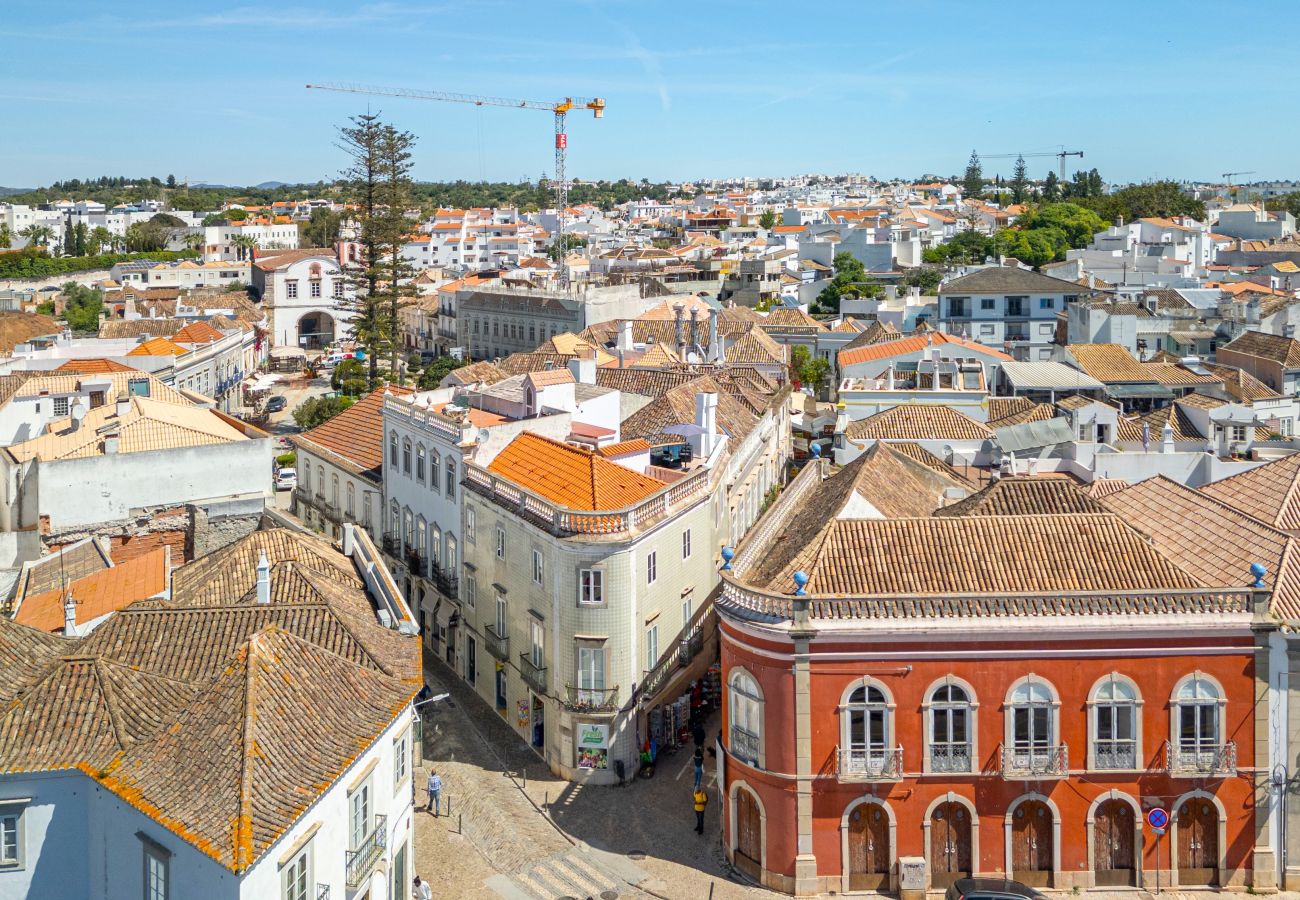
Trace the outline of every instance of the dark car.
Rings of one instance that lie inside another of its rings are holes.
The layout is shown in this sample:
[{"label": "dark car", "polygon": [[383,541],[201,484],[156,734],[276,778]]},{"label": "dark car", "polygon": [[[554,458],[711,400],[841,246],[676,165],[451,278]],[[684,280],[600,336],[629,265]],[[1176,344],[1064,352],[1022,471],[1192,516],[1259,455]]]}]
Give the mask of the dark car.
[{"label": "dark car", "polygon": [[1033,888],[1016,881],[985,878],[966,878],[955,881],[947,890],[944,900],[1047,900],[1046,896]]},{"label": "dark car", "polygon": [[282,411],[287,407],[287,400],[282,396],[277,395],[272,397],[267,401],[266,411],[272,413]]}]

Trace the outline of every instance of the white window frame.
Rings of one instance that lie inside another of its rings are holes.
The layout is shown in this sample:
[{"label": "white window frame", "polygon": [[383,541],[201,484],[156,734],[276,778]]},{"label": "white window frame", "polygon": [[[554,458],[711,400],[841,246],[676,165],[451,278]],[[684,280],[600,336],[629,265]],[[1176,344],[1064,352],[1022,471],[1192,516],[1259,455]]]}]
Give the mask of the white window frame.
[{"label": "white window frame", "polygon": [[[1087,703],[1088,707],[1089,740],[1087,750],[1087,769],[1100,771],[1140,771],[1143,767],[1142,716],[1142,694],[1135,680],[1118,672],[1111,672],[1097,680],[1089,691]],[[1115,726],[1115,711],[1125,707],[1129,708],[1131,737],[1126,739],[1111,737],[1104,740],[1112,745],[1132,743],[1133,764],[1129,766],[1101,765],[1112,754],[1100,751],[1114,748],[1102,748],[1102,726],[1103,710],[1110,710],[1112,732]],[[1131,694],[1131,699],[1116,698],[1116,692],[1124,689]]]},{"label": "white window frame", "polygon": [[[861,757],[869,768],[883,767],[887,765],[889,757],[894,751],[895,726],[894,722],[895,704],[890,689],[876,678],[864,677],[849,684],[843,692],[840,707],[840,752],[843,757],[849,759]],[[854,741],[854,718],[860,715],[862,720],[862,741]],[[881,721],[879,739],[873,740],[871,733],[871,722],[877,718]],[[860,702],[853,698],[860,689],[863,693],[863,698]],[[878,693],[879,699],[873,699],[873,692]]]},{"label": "white window frame", "polygon": [[[0,800],[0,873],[25,869],[25,822],[26,800],[14,801]],[[7,824],[11,819],[14,842],[14,858],[3,858],[4,850],[4,837],[11,827]]]},{"label": "white window frame", "polygon": [[[281,900],[315,900],[311,893],[315,889],[314,876],[314,859],[311,851],[313,842],[309,840],[299,851],[295,853],[281,869]],[[302,886],[301,892],[295,888],[295,881],[300,882]]]},{"label": "white window frame", "polygon": [[530,660],[536,668],[541,669],[546,668],[545,649],[545,631],[543,623],[536,618],[529,616],[529,632],[530,644],[529,648]]},{"label": "white window frame", "polygon": [[536,584],[541,586],[544,582],[544,560],[543,555],[540,549],[534,547],[532,550],[532,581]]},{"label": "white window frame", "polygon": [[645,672],[653,670],[658,661],[659,656],[658,651],[659,647],[658,636],[658,623],[654,622],[645,628],[645,653],[646,661]]},{"label": "white window frame", "polygon": [[409,728],[393,740],[393,772],[394,794],[398,794],[411,777],[411,758],[412,754],[411,733]]},{"label": "white window frame", "polygon": [[464,537],[467,544],[475,544],[475,527],[476,513],[474,508],[470,506],[466,506],[464,514]]},{"label": "white window frame", "polygon": [[579,569],[578,588],[578,605],[583,606],[604,606],[603,581],[604,569],[594,567]]},{"label": "white window frame", "polygon": [[429,469],[430,475],[429,486],[432,491],[436,493],[441,493],[442,489],[440,481],[442,472],[441,465],[441,455],[436,452],[430,453],[429,464]]},{"label": "white window frame", "polygon": [[653,585],[657,579],[657,551],[652,551],[647,554],[646,561],[646,571],[647,585]]},{"label": "white window frame", "polygon": [[[355,851],[362,845],[373,830],[373,797],[371,793],[371,779],[368,778],[347,794],[348,812],[348,849]],[[358,822],[358,800],[361,801],[360,814],[360,822]]]},{"label": "white window frame", "polygon": [[687,528],[682,533],[682,560],[689,559],[692,552],[692,538],[691,529]]},{"label": "white window frame", "polygon": [[464,580],[465,590],[465,598],[466,604],[469,609],[476,609],[476,578],[472,575],[467,575]]},{"label": "white window frame", "polygon": [[[1030,768],[1036,755],[1052,753],[1056,747],[1061,745],[1059,716],[1060,712],[1059,694],[1052,683],[1046,679],[1031,673],[1019,679],[1011,685],[1006,695],[1004,723],[1004,747],[1014,753],[1019,766],[1023,757],[1025,767]],[[1035,731],[1033,710],[1045,706],[1047,713],[1045,739],[1040,740]],[[1025,711],[1030,736],[1018,746],[1015,738],[1017,718],[1021,710]],[[1017,697],[1022,688],[1026,688],[1030,699],[1022,700]]]},{"label": "white window frame", "polygon": [[[926,692],[923,707],[925,719],[924,728],[925,750],[923,760],[924,772],[928,773],[936,771],[959,774],[974,772],[978,757],[978,741],[977,712],[979,704],[973,688],[968,682],[951,675],[946,675],[931,685]],[[960,743],[955,741],[938,742],[934,739],[941,717],[945,720],[947,733],[952,735],[954,716],[958,713],[964,713],[968,766],[965,770],[951,765],[935,767],[935,749],[940,742],[946,747],[957,747]],[[960,690],[965,696],[965,702],[951,699],[953,689]]]},{"label": "white window frame", "polygon": [[[170,860],[173,854],[166,847],[142,832],[135,832],[141,843],[142,853],[142,897],[146,900],[170,900],[172,893],[170,889]],[[161,882],[160,886],[152,884],[155,874],[159,875]],[[151,863],[158,865],[156,873]]]},{"label": "white window frame", "polygon": [[[1226,694],[1218,680],[1201,671],[1195,671],[1179,679],[1171,693],[1170,740],[1171,746],[1182,752],[1210,752],[1226,745],[1225,731],[1226,715]],[[1183,712],[1190,707],[1214,707],[1214,733],[1212,742],[1206,742],[1198,722],[1196,742],[1190,744],[1184,743],[1181,735]],[[1180,697],[1185,685],[1194,684],[1193,690],[1198,696],[1188,698]],[[1207,686],[1214,696],[1200,696],[1204,690],[1196,685]]]},{"label": "white window frame", "polygon": [[[729,708],[728,713],[728,746],[731,754],[745,762],[758,768],[765,768],[764,723],[764,699],[762,689],[752,674],[742,667],[734,667],[728,675]],[[736,753],[738,744],[753,743],[757,750],[755,759],[750,759],[742,753]]]},{"label": "white window frame", "polygon": [[506,534],[505,529],[499,525],[496,528],[496,534],[495,555],[497,559],[504,560],[506,555]]}]

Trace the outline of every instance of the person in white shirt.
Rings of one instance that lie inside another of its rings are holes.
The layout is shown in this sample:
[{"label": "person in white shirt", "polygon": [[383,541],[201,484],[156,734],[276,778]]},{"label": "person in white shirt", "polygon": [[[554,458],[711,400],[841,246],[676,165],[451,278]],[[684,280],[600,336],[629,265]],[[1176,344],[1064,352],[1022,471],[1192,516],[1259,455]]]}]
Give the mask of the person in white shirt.
[{"label": "person in white shirt", "polygon": [[429,884],[422,881],[420,877],[416,876],[413,883],[412,900],[432,900],[432,893]]}]

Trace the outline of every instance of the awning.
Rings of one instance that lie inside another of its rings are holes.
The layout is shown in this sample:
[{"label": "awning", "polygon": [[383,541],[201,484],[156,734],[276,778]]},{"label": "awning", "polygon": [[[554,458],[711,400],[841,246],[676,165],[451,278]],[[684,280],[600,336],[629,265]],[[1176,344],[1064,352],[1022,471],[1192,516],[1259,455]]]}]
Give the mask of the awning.
[{"label": "awning", "polygon": [[435,618],[440,630],[445,630],[448,626],[454,611],[453,604],[446,602],[440,602],[435,611]]},{"label": "awning", "polygon": [[1140,398],[1173,399],[1174,395],[1171,389],[1155,382],[1149,383],[1130,383],[1106,384],[1105,388],[1108,395],[1115,399],[1135,399]]},{"label": "awning", "polygon": [[1075,439],[1075,435],[1068,421],[1062,417],[1019,424],[995,429],[993,443],[1005,452],[1018,452],[1028,449],[1036,449],[1069,442]]}]

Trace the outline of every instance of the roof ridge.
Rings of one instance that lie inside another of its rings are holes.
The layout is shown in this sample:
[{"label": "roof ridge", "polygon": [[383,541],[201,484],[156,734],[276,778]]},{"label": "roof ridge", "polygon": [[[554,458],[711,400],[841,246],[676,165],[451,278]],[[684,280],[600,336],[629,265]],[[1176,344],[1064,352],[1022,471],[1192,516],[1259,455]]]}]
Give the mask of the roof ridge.
[{"label": "roof ridge", "polygon": [[241,658],[244,666],[244,699],[243,720],[241,728],[239,806],[233,838],[232,861],[234,871],[241,871],[249,866],[254,858],[252,819],[252,756],[256,741],[253,732],[256,726],[254,657],[258,642],[265,631],[277,627],[273,625],[258,631],[251,635],[236,655],[236,666]]},{"label": "roof ridge", "polygon": [[100,657],[94,657],[91,663],[100,691],[103,695],[114,737],[120,749],[124,749],[130,744],[118,705],[119,700],[117,694],[116,687],[104,666],[104,660]]}]

